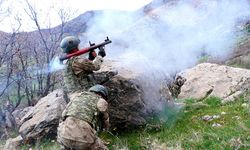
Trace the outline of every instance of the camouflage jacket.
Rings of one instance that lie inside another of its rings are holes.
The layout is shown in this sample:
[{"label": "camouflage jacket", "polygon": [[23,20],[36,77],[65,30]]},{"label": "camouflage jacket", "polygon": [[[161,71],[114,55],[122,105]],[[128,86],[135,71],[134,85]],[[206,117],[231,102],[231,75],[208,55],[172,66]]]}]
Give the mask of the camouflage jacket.
[{"label": "camouflage jacket", "polygon": [[68,92],[72,92],[80,90],[86,90],[95,84],[95,81],[93,75],[93,71],[96,71],[100,69],[100,66],[102,62],[102,57],[98,56],[92,61],[88,60],[88,59],[77,57],[73,57],[69,59],[66,63],[67,66],[64,72],[64,82],[65,90]]},{"label": "camouflage jacket", "polygon": [[103,114],[107,113],[108,105],[108,103],[100,96],[94,93],[90,92],[79,92],[81,93],[76,92],[72,94],[71,95],[71,100],[68,104],[64,111],[63,110],[62,117],[64,121],[68,116],[74,117],[78,119],[83,120],[87,122],[98,131],[102,126],[103,121],[107,120],[108,118],[103,119]]}]

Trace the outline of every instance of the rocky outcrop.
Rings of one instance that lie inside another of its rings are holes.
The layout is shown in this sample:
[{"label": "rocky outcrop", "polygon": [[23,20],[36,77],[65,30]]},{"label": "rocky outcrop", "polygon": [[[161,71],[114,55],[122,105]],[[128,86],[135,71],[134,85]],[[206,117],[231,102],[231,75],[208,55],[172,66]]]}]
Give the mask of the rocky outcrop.
[{"label": "rocky outcrop", "polygon": [[193,68],[187,70],[183,73],[183,77],[187,79],[185,83],[182,87],[180,95],[177,97],[182,99],[187,98],[203,99],[209,96],[214,96],[219,97],[223,99],[223,102],[226,102],[231,101],[240,96],[244,94],[250,90],[250,70],[230,67],[221,65],[207,63],[203,63],[198,65]]},{"label": "rocky outcrop", "polygon": [[[172,100],[170,93],[166,84],[156,84],[156,80],[157,79],[151,80],[152,77],[144,76],[140,70],[132,71],[127,68],[119,68],[122,65],[119,65],[120,62],[113,61],[111,60],[107,60],[102,68],[99,72],[96,72],[96,76],[99,82],[106,86],[109,91],[108,104],[109,102],[109,113],[110,117],[111,129],[120,131],[129,130],[132,128],[140,126],[145,124],[148,117],[159,110],[162,105],[160,104],[166,104],[168,100]],[[105,82],[100,82],[100,77],[104,77],[109,75],[109,80],[105,80]],[[157,80],[157,82],[163,83],[163,79],[160,81]],[[118,71],[114,71],[114,68],[118,68]]]},{"label": "rocky outcrop", "polygon": [[32,143],[43,138],[52,138],[56,137],[57,130],[57,126],[58,126],[62,111],[64,110],[66,106],[66,102],[63,98],[63,92],[60,90],[56,90],[45,97],[39,100],[39,101],[35,106],[31,108],[21,120],[21,125],[19,131],[19,132],[22,137],[24,141],[24,143]]}]

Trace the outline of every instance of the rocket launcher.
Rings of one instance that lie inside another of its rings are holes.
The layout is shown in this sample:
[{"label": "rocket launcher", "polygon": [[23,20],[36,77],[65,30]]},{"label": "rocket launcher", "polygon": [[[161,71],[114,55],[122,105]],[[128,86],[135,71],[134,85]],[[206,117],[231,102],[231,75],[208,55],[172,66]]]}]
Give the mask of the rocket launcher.
[{"label": "rocket launcher", "polygon": [[105,42],[98,44],[97,44],[89,42],[90,46],[91,47],[84,48],[73,53],[71,53],[61,57],[60,59],[59,57],[60,62],[64,62],[63,61],[70,58],[74,56],[78,56],[89,52],[94,50],[98,48],[99,49],[103,49],[105,45],[109,44],[113,41],[110,41],[108,37],[103,41]]}]

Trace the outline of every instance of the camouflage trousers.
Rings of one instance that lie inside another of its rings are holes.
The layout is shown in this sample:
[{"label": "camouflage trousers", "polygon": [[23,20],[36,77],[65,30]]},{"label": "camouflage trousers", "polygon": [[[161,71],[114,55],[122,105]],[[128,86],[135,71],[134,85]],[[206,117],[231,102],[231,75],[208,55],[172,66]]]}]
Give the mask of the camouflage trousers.
[{"label": "camouflage trousers", "polygon": [[67,117],[66,120],[60,123],[58,129],[57,137],[57,141],[61,144],[62,148],[63,149],[68,150],[66,149],[73,150],[71,149],[80,150],[108,150],[108,149],[101,140],[101,139],[96,136],[96,131],[86,122],[76,118],[71,117]]}]

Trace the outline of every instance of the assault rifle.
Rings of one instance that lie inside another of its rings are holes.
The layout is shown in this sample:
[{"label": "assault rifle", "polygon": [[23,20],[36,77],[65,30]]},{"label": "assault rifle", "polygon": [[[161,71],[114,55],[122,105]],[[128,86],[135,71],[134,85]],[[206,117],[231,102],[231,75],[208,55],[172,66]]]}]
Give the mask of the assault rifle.
[{"label": "assault rifle", "polygon": [[97,44],[89,42],[90,46],[91,47],[84,48],[73,53],[68,54],[64,56],[59,59],[61,63],[62,62],[65,60],[70,58],[74,56],[78,56],[89,52],[94,50],[98,48],[99,49],[103,49],[105,45],[109,44],[113,41],[110,41],[108,37],[103,41],[105,42],[95,45]]}]

